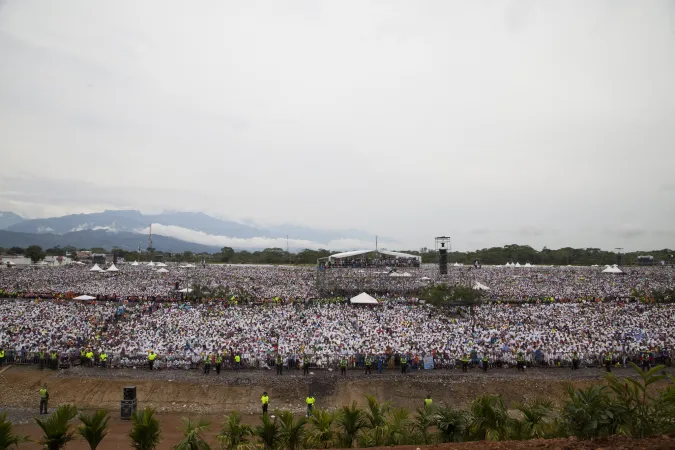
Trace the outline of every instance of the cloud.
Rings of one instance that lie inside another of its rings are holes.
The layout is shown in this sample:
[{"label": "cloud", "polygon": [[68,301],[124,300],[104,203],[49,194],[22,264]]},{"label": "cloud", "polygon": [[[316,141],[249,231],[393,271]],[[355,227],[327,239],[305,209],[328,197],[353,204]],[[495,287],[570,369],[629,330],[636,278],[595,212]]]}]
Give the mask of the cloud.
[{"label": "cloud", "polygon": [[[298,239],[290,239],[261,237],[247,238],[237,238],[225,236],[208,234],[203,232],[177,226],[157,224],[155,223],[152,228],[154,234],[166,236],[205,245],[239,248],[253,248],[257,249],[274,248],[280,248],[285,249],[287,244],[290,249],[311,249],[316,250],[320,249],[341,250],[370,249],[374,247],[373,242],[367,242],[354,239],[343,239],[322,243]],[[137,233],[148,234],[149,228],[136,230]],[[382,243],[382,247],[388,246],[386,243]]]}]

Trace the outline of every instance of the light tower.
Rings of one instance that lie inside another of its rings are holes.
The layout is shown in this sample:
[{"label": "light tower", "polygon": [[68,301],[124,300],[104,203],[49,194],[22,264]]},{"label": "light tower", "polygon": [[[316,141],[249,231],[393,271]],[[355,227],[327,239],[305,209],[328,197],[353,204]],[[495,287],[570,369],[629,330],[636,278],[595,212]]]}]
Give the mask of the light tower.
[{"label": "light tower", "polygon": [[152,224],[149,225],[149,230],[148,247],[148,251],[152,251],[153,247],[152,240]]},{"label": "light tower", "polygon": [[447,266],[448,262],[448,253],[451,249],[451,238],[446,236],[435,237],[435,249],[438,254],[439,273],[443,275],[447,274],[448,272]]}]

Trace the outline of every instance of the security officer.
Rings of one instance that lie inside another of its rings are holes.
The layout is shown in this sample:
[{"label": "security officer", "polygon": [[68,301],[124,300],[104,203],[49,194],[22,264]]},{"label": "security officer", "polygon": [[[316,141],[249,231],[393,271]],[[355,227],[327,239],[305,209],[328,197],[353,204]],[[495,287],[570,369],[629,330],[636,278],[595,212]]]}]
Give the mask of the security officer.
[{"label": "security officer", "polygon": [[107,353],[104,351],[103,350],[100,354],[101,367],[104,368],[108,367],[107,366]]},{"label": "security officer", "polygon": [[426,398],[424,400],[424,407],[425,409],[431,407],[433,403],[433,401],[431,398],[430,394],[427,394]]},{"label": "security officer", "polygon": [[372,361],[370,356],[366,356],[365,361],[365,373],[366,375],[371,374]]},{"label": "security officer", "polygon": [[608,352],[607,352],[604,357],[604,363],[606,367],[606,371],[609,372],[611,372],[611,368],[612,358],[611,354]]},{"label": "security officer", "polygon": [[524,373],[525,365],[525,357],[521,350],[517,355],[517,370],[519,371],[523,371]]},{"label": "security officer", "polygon": [[282,375],[283,373],[283,360],[280,354],[278,353],[277,352],[275,359],[276,374],[278,375]]},{"label": "security officer", "polygon": [[54,350],[53,349],[50,353],[50,368],[53,370],[57,370],[58,368],[58,356],[56,351]]},{"label": "security officer", "polygon": [[341,371],[341,375],[346,376],[347,364],[348,364],[347,359],[347,358],[343,356],[343,357],[341,360],[340,367]]},{"label": "security officer", "polygon": [[43,350],[38,351],[39,365],[40,370],[43,370],[46,362],[45,355]]},{"label": "security officer", "polygon": [[222,355],[219,353],[216,354],[215,364],[216,374],[219,375],[221,371],[222,364],[223,358],[222,360]]},{"label": "security officer", "polygon": [[574,351],[572,357],[572,370],[578,370],[579,368],[579,356],[577,351]]},{"label": "security officer", "polygon": [[40,398],[40,414],[47,414],[48,412],[48,404],[49,394],[45,383],[43,386],[40,390],[39,392]]},{"label": "security officer", "polygon": [[383,357],[381,356],[380,355],[377,359],[377,370],[379,374],[382,374],[383,368]]},{"label": "security officer", "polygon": [[407,358],[405,354],[403,355],[402,355],[400,359],[401,369],[401,373],[404,374],[407,372]]},{"label": "security officer", "polygon": [[152,371],[154,367],[154,363],[156,358],[157,358],[157,354],[152,350],[150,350],[148,356],[149,370]]},{"label": "security officer", "polygon": [[482,358],[482,366],[483,372],[487,372],[488,366],[488,358],[487,354],[484,354]]},{"label": "security officer", "polygon": [[209,374],[211,369],[211,357],[209,353],[205,351],[203,359],[204,367],[204,374]]},{"label": "security officer", "polygon": [[467,372],[470,359],[468,354],[466,354],[462,357],[461,361],[462,367],[462,372]]},{"label": "security officer", "polygon": [[82,347],[80,350],[80,365],[83,366],[85,365],[86,361],[86,352],[84,348]]},{"label": "security officer", "polygon": [[1,345],[0,348],[0,368],[3,365],[5,357],[5,352],[3,347]]},{"label": "security officer", "polygon": [[269,397],[267,393],[268,392],[263,392],[263,394],[261,398],[262,408],[263,415],[266,415],[268,410],[269,401]]},{"label": "security officer", "polygon": [[309,373],[310,361],[308,356],[304,354],[303,359],[303,375],[308,375]]},{"label": "security officer", "polygon": [[92,367],[93,366],[94,354],[91,350],[89,347],[85,355],[87,361],[87,365],[90,367]]},{"label": "security officer", "polygon": [[240,370],[241,364],[241,356],[237,353],[235,356],[234,361],[235,359],[235,370],[238,371]]},{"label": "security officer", "polygon": [[312,392],[311,391],[306,399],[307,411],[306,415],[308,419],[311,415],[315,401],[315,399]]}]

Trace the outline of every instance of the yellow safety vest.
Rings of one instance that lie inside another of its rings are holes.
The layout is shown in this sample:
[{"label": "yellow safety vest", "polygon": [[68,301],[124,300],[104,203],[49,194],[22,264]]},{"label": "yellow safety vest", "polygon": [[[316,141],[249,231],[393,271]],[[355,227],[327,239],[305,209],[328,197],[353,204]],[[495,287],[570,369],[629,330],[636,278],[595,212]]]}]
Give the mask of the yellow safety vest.
[{"label": "yellow safety vest", "polygon": [[239,355],[236,355],[235,358],[235,362],[238,363],[242,360],[241,359]]},{"label": "yellow safety vest", "polygon": [[101,354],[100,355],[100,360],[104,362],[107,360],[107,354],[103,353]]},{"label": "yellow safety vest", "polygon": [[40,388],[39,394],[40,392],[40,398],[42,399],[46,399],[47,397],[47,389],[43,389],[45,388],[41,389]]},{"label": "yellow safety vest", "polygon": [[93,359],[93,352],[88,352],[87,354],[86,352],[86,357],[89,359]]},{"label": "yellow safety vest", "polygon": [[4,358],[5,353],[4,350],[0,350],[0,358]]},{"label": "yellow safety vest", "polygon": [[432,399],[428,398],[427,397],[424,401],[425,406],[429,406],[433,403]]},{"label": "yellow safety vest", "polygon": [[148,360],[150,361],[154,361],[156,359],[157,355],[154,353],[150,353],[148,356]]},{"label": "yellow safety vest", "polygon": [[261,401],[263,405],[265,405],[269,403],[269,397],[265,395],[264,394],[261,398]]},{"label": "yellow safety vest", "polygon": [[307,397],[306,400],[307,405],[313,405],[315,401],[314,397]]}]

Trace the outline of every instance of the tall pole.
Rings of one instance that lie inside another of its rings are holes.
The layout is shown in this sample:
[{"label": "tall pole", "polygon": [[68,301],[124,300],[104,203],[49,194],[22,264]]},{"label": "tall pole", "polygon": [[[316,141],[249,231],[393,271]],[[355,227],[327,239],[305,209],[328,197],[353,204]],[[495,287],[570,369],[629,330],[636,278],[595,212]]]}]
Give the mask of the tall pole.
[{"label": "tall pole", "polygon": [[616,251],[617,249],[617,262],[618,266],[621,266],[621,250],[623,250],[623,248],[615,248]]}]

